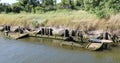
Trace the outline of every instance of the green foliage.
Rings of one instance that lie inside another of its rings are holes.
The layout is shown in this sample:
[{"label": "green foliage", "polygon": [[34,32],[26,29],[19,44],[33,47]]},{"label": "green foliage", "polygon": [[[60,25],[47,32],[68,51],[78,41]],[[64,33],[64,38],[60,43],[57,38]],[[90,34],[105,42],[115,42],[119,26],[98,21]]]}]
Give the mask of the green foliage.
[{"label": "green foliage", "polygon": [[111,14],[115,14],[119,12],[120,12],[120,4],[119,6],[120,0],[84,0],[84,2],[85,10],[95,14],[99,17],[102,18],[108,18]]},{"label": "green foliage", "polygon": [[83,1],[85,0],[76,0],[75,2],[75,6],[79,8],[84,9],[84,2]]},{"label": "green foliage", "polygon": [[9,4],[3,3],[1,3],[0,6],[0,13],[4,11],[6,13],[12,12],[10,11],[13,9],[11,9]]},{"label": "green foliage", "polygon": [[39,4],[39,0],[18,0],[19,2],[17,3],[21,4],[19,6],[25,11],[31,13],[33,10],[34,14],[36,12],[35,7],[37,7]]},{"label": "green foliage", "polygon": [[19,3],[16,3],[12,5],[12,11],[15,13],[21,13],[19,12],[23,9],[19,6]]},{"label": "green foliage", "polygon": [[42,2],[41,6],[43,11],[45,12],[53,10],[55,10],[56,6],[56,0],[42,0]]},{"label": "green foliage", "polygon": [[74,5],[74,1],[72,0],[61,0],[61,8],[66,9],[74,9],[75,8]]},{"label": "green foliage", "polygon": [[1,12],[10,13],[8,12],[21,13],[19,12],[24,11],[28,13],[41,13],[50,11],[57,10],[61,9],[61,10],[65,9],[69,9],[74,10],[81,9],[85,11],[87,11],[91,13],[95,14],[100,18],[108,18],[110,15],[119,13],[120,11],[120,4],[119,6],[120,0],[61,0],[61,2],[57,3],[57,0],[18,0],[18,2],[14,4],[11,5],[3,3],[0,4],[0,14]]}]

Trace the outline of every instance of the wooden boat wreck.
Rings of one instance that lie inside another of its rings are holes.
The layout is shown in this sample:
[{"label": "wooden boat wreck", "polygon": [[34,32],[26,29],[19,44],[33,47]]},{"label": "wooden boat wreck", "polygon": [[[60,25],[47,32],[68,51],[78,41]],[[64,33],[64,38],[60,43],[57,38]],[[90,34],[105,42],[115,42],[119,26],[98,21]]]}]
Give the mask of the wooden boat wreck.
[{"label": "wooden boat wreck", "polygon": [[90,39],[89,41],[91,42],[85,47],[90,50],[94,50],[107,49],[109,48],[110,44],[114,43],[113,42],[112,40],[108,40],[102,39],[103,40],[99,39]]},{"label": "wooden boat wreck", "polygon": [[[97,39],[89,39],[89,43],[87,38],[87,41],[82,40],[83,38],[82,32],[78,31],[73,31],[72,29],[71,33],[69,29],[59,28],[45,27],[41,27],[29,30],[24,27],[16,26],[11,26],[13,27],[9,27],[11,28],[9,29],[4,30],[7,36],[13,39],[19,39],[30,36],[30,37],[45,38],[54,39],[67,41],[65,42],[61,42],[60,45],[63,46],[68,46],[77,47],[86,48],[90,50],[94,50],[94,51],[102,49],[106,49],[110,46],[108,45],[114,42],[111,40],[105,40],[104,37],[101,38],[104,38],[102,39],[98,39],[97,37]],[[5,28],[1,26],[0,25],[0,30],[2,30]],[[80,44],[79,42],[84,42],[82,41],[86,42],[83,44],[84,43]],[[103,36],[105,35],[101,35],[100,36],[99,38],[100,38]],[[109,34],[107,33],[106,33],[107,35]],[[85,44],[85,46],[83,45]]]}]

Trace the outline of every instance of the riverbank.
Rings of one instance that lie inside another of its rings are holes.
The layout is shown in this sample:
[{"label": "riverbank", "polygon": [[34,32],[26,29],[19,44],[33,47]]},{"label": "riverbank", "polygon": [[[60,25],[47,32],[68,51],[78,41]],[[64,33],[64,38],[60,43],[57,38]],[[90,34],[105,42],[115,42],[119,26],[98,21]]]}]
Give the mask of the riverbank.
[{"label": "riverbank", "polygon": [[[16,29],[16,26],[3,25],[5,26],[1,26],[1,28],[2,34],[3,34],[7,37],[11,39],[19,39],[28,37],[43,38],[50,39],[59,40],[63,40],[68,42],[61,42],[57,43],[61,46],[64,46],[75,47],[87,49],[92,50],[99,50],[108,49],[112,44],[112,43],[114,44],[112,39],[111,38],[109,39],[104,39],[104,36],[103,39],[95,39],[98,37],[94,37],[96,38],[92,40],[89,36],[88,34],[87,37],[78,30],[75,32],[75,30],[60,28],[43,27],[39,27],[34,29],[34,30],[30,28],[28,29],[29,28],[19,27],[19,25]],[[116,45],[120,42],[117,42],[120,40],[116,39],[115,38],[116,43],[115,41]],[[58,32],[56,35],[55,31],[59,31]],[[93,37],[95,36],[93,35],[92,35]],[[112,35],[111,37],[113,37]]]},{"label": "riverbank", "polygon": [[115,33],[119,33],[120,31],[120,24],[119,26],[120,20],[120,14],[110,16],[108,19],[100,19],[98,18],[94,15],[84,11],[79,10],[77,11],[73,10],[75,11],[68,10],[70,11],[63,10],[61,11],[54,11],[48,12],[41,14],[29,14],[25,13],[21,14],[23,13],[19,14],[0,14],[0,24],[6,24],[15,26],[15,25],[19,26],[17,25],[22,26],[27,26],[34,27],[39,25],[41,26],[45,26],[60,27],[58,26],[68,27],[72,29],[77,29],[90,31],[90,30],[94,31],[92,30],[105,30],[107,27],[110,31],[114,31]]},{"label": "riverbank", "polygon": [[[3,29],[5,27],[6,30],[6,26],[12,28],[7,30],[8,31],[17,33],[16,32],[16,31],[20,33],[16,36],[16,34],[10,34],[10,36],[16,39],[17,38],[24,36],[24,33],[23,35],[19,35],[22,33],[27,32],[29,34],[32,30],[33,34],[35,31],[35,36],[33,37],[45,37],[40,35],[47,35],[48,38],[51,38],[56,39],[55,36],[57,35],[61,36],[62,40],[67,40],[67,42],[69,38],[71,42],[71,35],[74,35],[77,40],[77,43],[80,40],[84,42],[81,38],[82,37],[77,36],[79,34],[78,32],[82,33],[84,35],[83,38],[87,39],[87,40],[91,39],[91,37],[97,38],[100,34],[105,32],[106,31],[111,32],[113,34],[117,34],[115,35],[120,36],[119,33],[120,32],[119,27],[120,27],[119,23],[120,21],[118,17],[119,17],[119,14],[111,17],[107,19],[98,19],[95,15],[87,13],[87,12],[78,10],[80,11],[72,11],[68,12],[64,11],[61,12],[57,11],[53,11],[42,14],[1,14],[0,17],[0,24],[3,25]],[[67,43],[62,43],[62,45],[67,45],[72,46],[70,45],[74,46],[74,42],[70,43],[69,42]],[[94,49],[96,46],[96,43],[94,46],[94,42],[91,47],[90,44],[86,45],[84,48],[86,48],[86,46],[89,48],[89,46]],[[101,47],[97,47],[98,48],[102,47],[103,44],[101,43],[97,45]],[[52,35],[53,33],[53,37],[48,36],[51,35]],[[66,36],[65,39],[62,38],[65,36]],[[101,40],[97,40],[99,43],[99,41],[101,42]],[[80,44],[79,47],[82,47]],[[36,34],[40,34],[39,36]],[[74,41],[73,38],[72,40]],[[89,41],[84,41],[87,42]],[[76,42],[75,45],[76,47]],[[2,26],[1,27],[2,29]],[[112,36],[113,38],[113,35]]]}]

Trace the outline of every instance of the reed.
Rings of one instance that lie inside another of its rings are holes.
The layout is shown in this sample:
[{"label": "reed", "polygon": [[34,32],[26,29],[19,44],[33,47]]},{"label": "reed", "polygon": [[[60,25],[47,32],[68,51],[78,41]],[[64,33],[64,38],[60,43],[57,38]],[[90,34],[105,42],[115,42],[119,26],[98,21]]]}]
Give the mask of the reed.
[{"label": "reed", "polygon": [[98,18],[93,14],[88,13],[84,11],[78,10],[80,11],[75,11],[75,10],[73,11],[54,11],[48,12],[41,14],[26,14],[28,13],[22,14],[24,13],[18,14],[0,14],[0,25],[5,24],[10,25],[25,26],[29,25],[30,26],[34,26],[38,23],[39,25],[52,26],[61,26],[68,27],[73,29],[77,29],[79,28],[83,30],[93,30],[104,29],[109,28],[111,30],[119,30],[120,28],[120,14],[115,15],[111,15],[110,18],[106,19],[100,19]]}]

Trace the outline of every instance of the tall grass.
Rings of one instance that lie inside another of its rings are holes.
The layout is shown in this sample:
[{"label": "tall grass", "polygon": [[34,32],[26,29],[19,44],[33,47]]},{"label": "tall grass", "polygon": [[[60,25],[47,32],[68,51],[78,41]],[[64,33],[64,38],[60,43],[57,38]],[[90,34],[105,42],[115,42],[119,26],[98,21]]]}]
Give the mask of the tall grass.
[{"label": "tall grass", "polygon": [[19,26],[17,25],[22,26],[34,26],[33,23],[36,22],[43,25],[44,24],[46,26],[61,26],[68,27],[74,29],[90,30],[94,30],[103,29],[109,28],[109,30],[116,30],[120,29],[120,14],[114,15],[113,15],[108,19],[100,19],[95,16],[95,15],[88,13],[84,11],[78,10],[80,11],[72,11],[68,10],[70,11],[62,10],[64,11],[53,11],[41,14],[26,14],[28,13],[22,14],[24,13],[18,14],[0,14],[0,25],[3,24],[12,25],[16,26],[15,25]]}]

